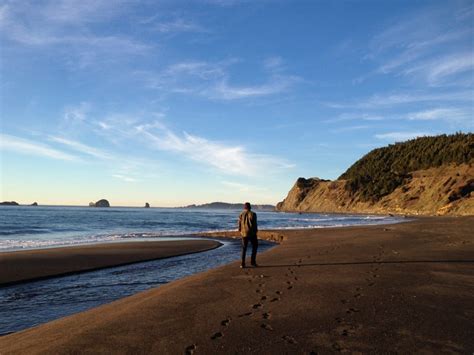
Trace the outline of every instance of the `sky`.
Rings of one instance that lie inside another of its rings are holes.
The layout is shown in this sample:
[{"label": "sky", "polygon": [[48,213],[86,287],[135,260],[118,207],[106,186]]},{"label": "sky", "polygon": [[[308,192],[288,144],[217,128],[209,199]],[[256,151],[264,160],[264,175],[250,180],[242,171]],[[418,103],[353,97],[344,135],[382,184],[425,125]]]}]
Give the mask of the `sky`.
[{"label": "sky", "polygon": [[350,165],[372,149],[419,136],[474,131],[474,9],[472,1],[258,1],[206,0],[196,1],[60,0],[16,1],[0,0],[0,156],[1,200],[14,200],[23,203],[82,205],[106,197],[114,206],[176,206],[214,201],[268,203],[281,202],[298,177],[338,178]]}]

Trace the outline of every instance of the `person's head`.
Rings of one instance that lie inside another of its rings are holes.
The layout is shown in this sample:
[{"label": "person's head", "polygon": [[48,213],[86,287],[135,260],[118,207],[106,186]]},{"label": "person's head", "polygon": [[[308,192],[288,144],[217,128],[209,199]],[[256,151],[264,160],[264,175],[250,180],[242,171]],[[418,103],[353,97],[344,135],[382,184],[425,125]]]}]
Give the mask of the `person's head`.
[{"label": "person's head", "polygon": [[245,202],[244,207],[245,210],[249,210],[250,212],[251,208],[251,204],[249,202]]}]

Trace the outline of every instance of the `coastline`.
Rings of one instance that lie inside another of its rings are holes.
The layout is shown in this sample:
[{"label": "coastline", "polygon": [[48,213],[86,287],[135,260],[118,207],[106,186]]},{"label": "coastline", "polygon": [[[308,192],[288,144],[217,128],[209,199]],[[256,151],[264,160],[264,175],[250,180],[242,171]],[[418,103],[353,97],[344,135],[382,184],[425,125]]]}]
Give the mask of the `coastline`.
[{"label": "coastline", "polygon": [[365,353],[391,351],[404,353],[418,351],[434,352],[445,351],[470,353],[474,348],[474,342],[471,337],[473,306],[474,245],[471,233],[474,226],[474,217],[428,217],[397,224],[316,229],[265,231],[259,237],[280,239],[281,245],[259,255],[260,268],[239,270],[237,262],[186,278],[80,313],[0,338],[0,353],[35,353],[46,352],[63,353],[85,351],[123,353],[127,352],[192,353],[293,353],[327,353],[357,351]]},{"label": "coastline", "polygon": [[172,257],[201,252],[213,249],[223,245],[217,241],[196,239],[194,240],[122,242],[93,244],[85,245],[16,251],[0,253],[0,287],[42,279],[68,275],[111,267],[120,266],[140,262]]}]

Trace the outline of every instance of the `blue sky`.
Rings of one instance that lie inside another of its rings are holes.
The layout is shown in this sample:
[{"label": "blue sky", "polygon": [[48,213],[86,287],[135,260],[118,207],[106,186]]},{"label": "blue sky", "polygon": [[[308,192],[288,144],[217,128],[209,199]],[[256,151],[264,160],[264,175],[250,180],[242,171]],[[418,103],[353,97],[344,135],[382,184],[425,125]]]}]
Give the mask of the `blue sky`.
[{"label": "blue sky", "polygon": [[336,178],[370,149],[422,135],[472,131],[474,126],[473,88],[474,16],[472,1],[162,1],[95,0],[0,1],[1,77],[1,194],[0,199],[43,204],[83,204],[105,197],[114,205],[139,205],[170,206],[214,201],[276,203],[283,198],[298,176]]}]

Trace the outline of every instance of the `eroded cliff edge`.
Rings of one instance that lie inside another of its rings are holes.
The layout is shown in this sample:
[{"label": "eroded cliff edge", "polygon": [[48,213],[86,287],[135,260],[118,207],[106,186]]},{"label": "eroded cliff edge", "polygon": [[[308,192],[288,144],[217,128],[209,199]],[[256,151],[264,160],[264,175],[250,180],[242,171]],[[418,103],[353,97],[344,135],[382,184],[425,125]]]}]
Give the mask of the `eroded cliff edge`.
[{"label": "eroded cliff edge", "polygon": [[299,178],[284,200],[276,205],[279,211],[350,213],[360,213],[426,215],[474,215],[474,134],[458,134],[449,136],[425,137],[377,149],[369,153],[352,166],[338,179],[333,181],[314,178]]}]

